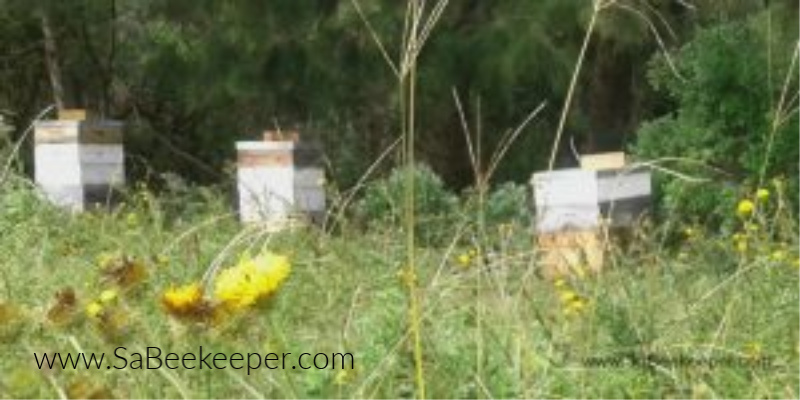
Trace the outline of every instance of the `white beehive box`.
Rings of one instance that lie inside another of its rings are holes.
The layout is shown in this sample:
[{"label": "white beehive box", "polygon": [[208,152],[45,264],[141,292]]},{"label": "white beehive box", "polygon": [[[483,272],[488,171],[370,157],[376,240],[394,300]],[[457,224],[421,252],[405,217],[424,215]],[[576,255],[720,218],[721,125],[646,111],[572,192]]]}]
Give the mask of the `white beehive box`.
[{"label": "white beehive box", "polygon": [[110,204],[114,191],[125,184],[124,155],[122,139],[123,123],[119,121],[103,120],[52,120],[35,123],[34,142],[34,167],[35,181],[46,197],[55,204],[74,211],[82,211],[93,205]]},{"label": "white beehive box", "polygon": [[603,156],[581,161],[583,168],[535,173],[531,179],[535,209],[534,226],[536,233],[543,275],[549,279],[568,274],[581,274],[587,271],[597,272],[602,269],[605,245],[601,228],[605,226],[616,227],[632,226],[649,208],[651,188],[650,172],[644,169],[624,168],[624,158]]},{"label": "white beehive box", "polygon": [[295,132],[286,140],[278,140],[273,133],[266,133],[263,141],[244,141],[236,143],[237,153],[237,168],[239,207],[240,220],[245,223],[263,223],[272,227],[283,227],[289,221],[295,220],[299,217],[308,217],[319,222],[325,213],[326,202],[324,188],[324,171],[319,162],[319,151],[300,142]]},{"label": "white beehive box", "polygon": [[534,193],[535,215],[534,221],[537,233],[549,233],[574,230],[593,229],[600,226],[602,217],[613,226],[627,226],[632,224],[649,209],[651,190],[651,176],[649,171],[642,169],[619,169],[599,170],[566,169],[547,172],[535,173],[531,181]]}]

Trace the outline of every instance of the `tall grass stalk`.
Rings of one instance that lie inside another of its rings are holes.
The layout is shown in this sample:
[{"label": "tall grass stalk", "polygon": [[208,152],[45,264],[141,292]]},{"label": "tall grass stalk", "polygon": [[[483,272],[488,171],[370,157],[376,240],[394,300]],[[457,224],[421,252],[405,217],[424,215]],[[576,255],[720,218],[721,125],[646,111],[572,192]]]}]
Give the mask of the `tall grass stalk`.
[{"label": "tall grass stalk", "polygon": [[[365,25],[384,59],[397,78],[401,125],[401,134],[404,142],[403,161],[408,171],[412,171],[415,163],[416,121],[415,107],[416,93],[416,74],[418,58],[425,43],[438,22],[448,3],[448,0],[438,0],[430,10],[426,10],[424,0],[407,0],[402,39],[399,55],[399,62],[394,62],[379,36],[367,19],[357,0],[350,0]],[[425,385],[420,327],[421,315],[421,300],[416,278],[416,244],[415,229],[416,221],[415,198],[415,178],[413,173],[408,173],[406,179],[404,200],[405,212],[404,217],[406,262],[403,275],[407,278],[405,283],[409,298],[408,328],[412,338],[416,389],[418,398],[425,398]]]}]

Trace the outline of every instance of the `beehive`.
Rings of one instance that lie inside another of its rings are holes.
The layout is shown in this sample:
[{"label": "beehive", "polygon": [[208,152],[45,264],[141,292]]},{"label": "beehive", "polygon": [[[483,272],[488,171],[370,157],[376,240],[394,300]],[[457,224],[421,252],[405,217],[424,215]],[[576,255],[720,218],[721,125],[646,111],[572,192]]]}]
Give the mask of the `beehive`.
[{"label": "beehive", "polygon": [[618,168],[617,161],[606,163],[607,157],[602,157],[601,163],[581,162],[585,169],[568,169],[534,173],[531,183],[533,189],[535,210],[534,227],[537,237],[537,243],[542,255],[544,275],[550,277],[566,274],[577,269],[598,271],[602,268],[606,234],[601,227],[630,227],[649,209],[651,188],[650,172],[644,169]]},{"label": "beehive", "polygon": [[108,120],[61,119],[36,122],[34,129],[34,169],[35,181],[46,197],[55,204],[74,211],[82,211],[91,206],[108,204],[113,200],[115,191],[125,183],[124,155],[122,136],[123,122]]},{"label": "beehive", "polygon": [[290,133],[283,138],[272,132],[266,132],[262,141],[242,141],[236,143],[237,153],[237,173],[240,220],[244,223],[262,223],[272,228],[280,229],[288,223],[299,219],[306,220],[320,221],[324,215],[326,203],[324,188],[324,171],[321,165],[319,148],[300,142],[298,133]]}]

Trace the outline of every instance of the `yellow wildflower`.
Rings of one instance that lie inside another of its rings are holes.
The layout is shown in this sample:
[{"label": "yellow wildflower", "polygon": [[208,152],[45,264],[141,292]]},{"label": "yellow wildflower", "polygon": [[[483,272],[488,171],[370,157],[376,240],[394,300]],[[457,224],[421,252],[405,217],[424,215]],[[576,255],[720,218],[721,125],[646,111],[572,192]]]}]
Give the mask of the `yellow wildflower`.
[{"label": "yellow wildflower", "polygon": [[770,195],[770,191],[764,188],[761,188],[757,190],[756,194],[756,198],[760,201],[765,202],[769,199]]},{"label": "yellow wildflower", "polygon": [[254,258],[244,256],[236,266],[221,271],[215,280],[214,293],[215,297],[228,307],[235,309],[243,308],[251,305],[275,292],[290,274],[291,266],[287,257],[268,252]]},{"label": "yellow wildflower", "polygon": [[735,244],[735,246],[736,250],[741,253],[745,253],[748,249],[748,243],[745,241],[740,241]]},{"label": "yellow wildflower", "polygon": [[116,290],[112,289],[107,289],[103,291],[102,291],[99,297],[100,303],[108,303],[112,302],[116,299],[118,295]]},{"label": "yellow wildflower", "polygon": [[740,217],[745,218],[751,216],[755,209],[755,204],[751,200],[745,199],[739,202],[737,208],[737,213]]},{"label": "yellow wildflower", "polygon": [[463,253],[458,256],[457,259],[458,264],[463,268],[466,268],[470,266],[472,259],[468,253]]},{"label": "yellow wildflower", "polygon": [[571,301],[565,306],[563,313],[568,316],[573,315],[577,315],[581,313],[586,309],[587,305],[587,301],[583,299],[578,297]]},{"label": "yellow wildflower", "polygon": [[760,342],[754,341],[750,341],[744,345],[744,351],[745,355],[749,358],[758,358],[762,353],[762,346]]},{"label": "yellow wildflower", "polygon": [[99,303],[95,301],[88,304],[86,308],[86,312],[89,317],[93,318],[97,318],[102,313],[103,309],[102,305]]},{"label": "yellow wildflower", "polygon": [[202,301],[202,289],[199,283],[194,283],[177,288],[171,288],[164,292],[161,300],[164,307],[170,312],[177,315],[190,313],[194,311]]},{"label": "yellow wildflower", "polygon": [[562,291],[560,295],[560,298],[563,303],[569,303],[574,300],[578,298],[578,295],[573,291],[568,289],[563,291]]},{"label": "yellow wildflower", "polygon": [[776,250],[771,253],[770,258],[771,261],[779,262],[783,261],[786,257],[786,253],[784,251],[780,250]]}]

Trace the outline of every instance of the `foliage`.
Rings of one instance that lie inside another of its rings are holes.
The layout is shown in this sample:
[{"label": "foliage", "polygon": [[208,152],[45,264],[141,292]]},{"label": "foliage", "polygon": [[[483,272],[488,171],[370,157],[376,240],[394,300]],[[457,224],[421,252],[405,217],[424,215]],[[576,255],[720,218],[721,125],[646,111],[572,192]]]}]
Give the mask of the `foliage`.
[{"label": "foliage", "polygon": [[[367,232],[346,229],[334,236],[310,229],[269,234],[247,230],[218,217],[216,209],[171,210],[173,224],[162,225],[156,209],[130,198],[119,212],[70,214],[35,200],[24,186],[3,185],[0,203],[0,349],[6,357],[0,365],[0,397],[74,397],[133,398],[214,397],[393,398],[413,395],[402,278],[396,273],[404,251],[404,236],[390,220]],[[505,241],[501,221],[488,223],[486,241],[506,245],[490,247],[478,236],[470,247],[430,246],[419,249],[418,287],[424,299],[424,357],[430,397],[546,398],[796,397],[798,381],[798,226],[778,192],[748,194],[752,206],[736,217],[735,231],[720,233],[689,225],[675,248],[663,248],[665,228],[643,228],[625,249],[612,247],[606,269],[600,276],[571,277],[554,283],[537,278],[538,251],[532,248],[529,232],[515,232]],[[206,316],[199,282],[210,266],[237,264],[237,255],[265,250],[291,255],[292,273],[267,304],[254,304],[252,310],[215,316],[212,323],[197,323],[195,316]],[[148,346],[180,354],[188,352],[243,353],[292,353],[284,368],[251,370],[185,369],[133,370],[133,352],[144,353]],[[105,364],[122,365],[113,352],[118,347],[129,363],[126,369],[62,368],[39,371],[30,360],[32,352],[105,352]],[[355,368],[293,369],[302,353],[352,352]],[[180,196],[168,200],[142,189],[137,196],[151,198],[153,203],[182,203]],[[478,255],[471,246],[493,251]],[[499,193],[518,192],[506,187]],[[697,363],[679,363],[687,358]]]},{"label": "foliage", "polygon": [[391,171],[387,177],[369,183],[362,198],[353,206],[356,218],[368,227],[391,227],[396,230],[404,222],[406,208],[405,201],[408,174],[414,174],[415,225],[420,242],[424,244],[434,244],[450,237],[452,228],[457,219],[458,197],[447,189],[440,177],[424,164],[418,164],[412,168],[400,167]]},{"label": "foliage", "polygon": [[[791,52],[796,43],[789,34],[792,23],[775,18],[770,43],[763,29],[766,12],[757,17],[718,25],[699,31],[695,38],[674,55],[677,71],[672,70],[664,56],[657,56],[652,60],[648,74],[651,84],[675,103],[668,113],[642,124],[633,150],[640,158],[682,157],[693,162],[666,165],[709,180],[702,183],[690,182],[672,177],[658,177],[660,208],[665,215],[685,221],[699,219],[713,223],[730,222],[729,213],[739,195],[736,183],[744,182],[752,186],[759,184],[762,167],[766,164],[765,177],[798,177],[798,119],[796,115],[779,125],[774,133],[774,144],[767,160],[767,148],[784,77],[790,73],[789,96],[796,86],[795,74],[788,70]],[[789,181],[793,204],[797,204],[798,181],[793,178]],[[769,60],[768,47],[773,49]]]},{"label": "foliage", "polygon": [[[493,188],[487,195],[484,204],[484,209],[482,210],[484,221],[489,224],[516,224],[520,226],[530,226],[530,216],[532,211],[530,205],[530,190],[527,185],[519,184],[512,182],[506,182]],[[476,218],[481,212],[478,192],[473,187],[466,192],[466,197],[464,207],[464,213],[467,218],[472,219]]]}]

